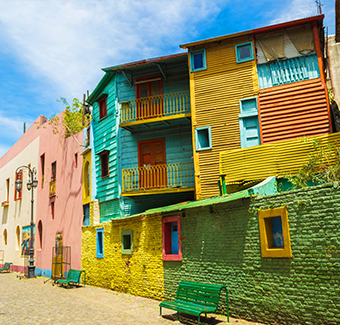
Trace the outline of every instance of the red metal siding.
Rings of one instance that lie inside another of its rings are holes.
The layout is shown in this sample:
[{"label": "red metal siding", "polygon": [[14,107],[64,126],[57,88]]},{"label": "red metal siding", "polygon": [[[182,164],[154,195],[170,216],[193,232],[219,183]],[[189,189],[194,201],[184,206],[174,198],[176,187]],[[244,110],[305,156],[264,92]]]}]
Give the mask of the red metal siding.
[{"label": "red metal siding", "polygon": [[263,143],[268,143],[283,140],[293,139],[297,137],[327,134],[331,132],[331,127],[329,118],[325,91],[319,77],[315,79],[309,80],[274,87],[260,90],[260,94],[259,98],[262,130]]}]

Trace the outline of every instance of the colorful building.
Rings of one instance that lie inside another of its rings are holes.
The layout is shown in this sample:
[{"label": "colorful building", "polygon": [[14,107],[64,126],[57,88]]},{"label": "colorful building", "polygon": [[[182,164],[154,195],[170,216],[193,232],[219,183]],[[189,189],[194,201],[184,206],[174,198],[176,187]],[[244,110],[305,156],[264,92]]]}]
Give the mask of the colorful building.
[{"label": "colorful building", "polygon": [[[81,154],[82,132],[65,139],[63,127],[52,124],[44,117],[40,116],[15,144],[0,160],[0,179],[3,180],[0,189],[2,197],[1,202],[1,223],[0,230],[2,238],[0,242],[0,251],[3,251],[3,262],[12,262],[14,271],[24,272],[28,260],[30,241],[31,199],[31,192],[26,189],[26,184],[28,180],[27,168],[21,168],[23,185],[20,192],[15,191],[16,169],[21,166],[26,166],[37,169],[38,186],[34,190],[34,205],[33,209],[34,229],[34,254],[36,275],[52,277],[53,252],[56,247],[67,246],[72,253],[67,261],[69,266],[77,269],[81,268],[81,230],[83,218],[82,205],[82,158]],[[63,112],[57,116],[61,121]],[[57,134],[55,128],[59,128]]]},{"label": "colorful building", "polygon": [[[186,44],[181,46],[189,51],[193,141],[195,147],[194,154],[196,199],[211,197],[219,193],[219,152],[257,146],[278,141],[290,140],[298,137],[331,134],[332,129],[323,62],[324,42],[322,22],[324,15],[312,17],[238,33]],[[243,179],[233,183],[232,191],[241,189],[244,184]]]},{"label": "colorful building", "polygon": [[193,199],[194,190],[191,131],[191,116],[189,94],[189,82],[187,68],[187,57],[185,53],[135,62],[104,69],[105,75],[86,101],[93,106],[94,139],[97,197],[99,201],[101,222],[142,212],[150,208]]}]

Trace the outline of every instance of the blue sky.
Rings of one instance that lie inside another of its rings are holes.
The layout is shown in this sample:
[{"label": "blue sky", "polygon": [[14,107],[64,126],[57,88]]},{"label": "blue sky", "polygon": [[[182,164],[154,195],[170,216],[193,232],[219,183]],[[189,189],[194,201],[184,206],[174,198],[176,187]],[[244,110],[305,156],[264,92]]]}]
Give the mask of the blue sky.
[{"label": "blue sky", "polygon": [[[81,99],[86,90],[92,91],[103,75],[101,68],[137,60],[182,52],[178,45],[186,43],[310,16],[318,14],[315,0],[149,0],[68,0],[0,0],[0,157],[21,137],[24,121],[28,128],[41,113],[48,118],[64,109],[63,104],[55,102],[58,98],[65,97],[71,102],[74,97]],[[335,33],[335,0],[322,0],[322,9],[325,16],[324,24],[330,36]]]}]

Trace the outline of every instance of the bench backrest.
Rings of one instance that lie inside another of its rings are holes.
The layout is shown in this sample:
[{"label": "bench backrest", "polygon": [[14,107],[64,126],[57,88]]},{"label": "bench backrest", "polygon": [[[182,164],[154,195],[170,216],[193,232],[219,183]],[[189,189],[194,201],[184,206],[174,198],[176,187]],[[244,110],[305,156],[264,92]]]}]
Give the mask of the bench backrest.
[{"label": "bench backrest", "polygon": [[70,269],[68,273],[67,278],[66,280],[72,282],[77,283],[79,282],[82,271],[71,269]]},{"label": "bench backrest", "polygon": [[6,262],[4,265],[3,270],[9,270],[10,266],[12,263],[10,263]]},{"label": "bench backrest", "polygon": [[178,300],[197,304],[205,306],[214,307],[218,307],[220,296],[221,290],[227,287],[220,285],[214,285],[210,284],[196,283],[183,281],[179,283],[177,290],[175,301]]}]

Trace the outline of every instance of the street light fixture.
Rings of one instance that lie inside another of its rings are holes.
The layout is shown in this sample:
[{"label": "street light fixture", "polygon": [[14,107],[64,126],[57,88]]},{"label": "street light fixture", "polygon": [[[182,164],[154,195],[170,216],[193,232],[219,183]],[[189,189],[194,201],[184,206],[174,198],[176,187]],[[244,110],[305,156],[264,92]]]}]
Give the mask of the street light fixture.
[{"label": "street light fixture", "polygon": [[[31,199],[31,215],[30,230],[31,234],[30,249],[30,254],[28,270],[28,278],[34,278],[35,276],[34,256],[33,241],[33,227],[34,223],[33,218],[33,210],[34,200],[33,191],[38,185],[38,181],[36,178],[37,171],[35,167],[32,170],[30,167],[26,166],[21,166],[17,168],[15,173],[19,176],[20,172],[18,171],[23,168],[27,168],[29,172],[29,179],[27,183],[27,188],[28,190],[32,190]],[[22,189],[22,181],[18,176],[15,182],[16,190],[19,191]]]}]

